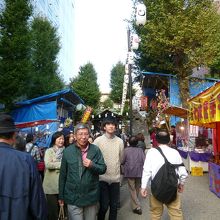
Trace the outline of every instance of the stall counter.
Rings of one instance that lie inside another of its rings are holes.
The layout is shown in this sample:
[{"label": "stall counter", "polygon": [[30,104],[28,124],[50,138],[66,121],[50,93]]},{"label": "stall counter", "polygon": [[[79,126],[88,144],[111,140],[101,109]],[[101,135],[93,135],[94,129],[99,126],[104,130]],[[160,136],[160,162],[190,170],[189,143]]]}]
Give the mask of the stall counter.
[{"label": "stall counter", "polygon": [[203,168],[203,172],[208,172],[208,162],[211,157],[212,157],[212,153],[198,153],[193,151],[187,152],[189,151],[184,151],[180,149],[178,149],[179,152],[183,160],[183,162],[187,170],[191,172],[192,171],[192,167],[201,167]]}]

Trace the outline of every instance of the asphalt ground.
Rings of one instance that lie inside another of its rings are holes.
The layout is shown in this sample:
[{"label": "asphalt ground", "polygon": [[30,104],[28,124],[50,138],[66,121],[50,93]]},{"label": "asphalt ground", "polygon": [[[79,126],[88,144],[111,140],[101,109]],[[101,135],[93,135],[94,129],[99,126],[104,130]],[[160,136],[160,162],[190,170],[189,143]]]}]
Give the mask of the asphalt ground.
[{"label": "asphalt ground", "polygon": [[[213,193],[209,190],[209,180],[208,173],[205,173],[204,176],[193,176],[189,175],[184,191],[181,196],[183,213],[184,213],[184,220],[220,220],[220,198]],[[130,205],[130,200],[129,193],[126,180],[124,180],[120,189],[120,200],[121,206],[118,212],[118,220],[150,220],[149,213],[149,203],[148,198],[144,199],[142,198],[140,199],[142,206],[142,211],[143,211],[142,215],[138,215],[133,213]],[[162,220],[168,220],[169,218],[166,208],[165,208],[163,213]],[[106,215],[106,220],[108,219]]]}]

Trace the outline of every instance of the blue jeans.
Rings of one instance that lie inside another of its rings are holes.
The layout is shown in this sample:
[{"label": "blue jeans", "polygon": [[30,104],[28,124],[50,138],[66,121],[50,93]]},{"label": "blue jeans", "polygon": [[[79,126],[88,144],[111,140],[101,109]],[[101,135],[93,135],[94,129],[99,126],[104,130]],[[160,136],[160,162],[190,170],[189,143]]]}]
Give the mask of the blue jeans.
[{"label": "blue jeans", "polygon": [[119,197],[120,189],[120,184],[119,182],[110,184],[106,182],[102,181],[99,182],[100,190],[100,208],[98,214],[98,220],[105,220],[105,216],[109,206],[110,206],[109,215],[109,220],[116,220],[117,218],[117,206]]}]

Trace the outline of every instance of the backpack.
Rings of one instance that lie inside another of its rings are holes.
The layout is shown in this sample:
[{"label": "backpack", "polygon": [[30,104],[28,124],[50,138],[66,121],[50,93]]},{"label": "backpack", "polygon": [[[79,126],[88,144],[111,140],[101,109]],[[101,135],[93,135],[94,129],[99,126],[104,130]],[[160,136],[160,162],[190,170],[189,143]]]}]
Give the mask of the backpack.
[{"label": "backpack", "polygon": [[165,162],[162,166],[158,171],[155,176],[151,182],[151,191],[154,197],[159,201],[165,204],[168,204],[175,200],[177,195],[178,181],[179,176],[178,175],[175,170],[177,168],[180,166],[184,166],[184,164],[183,163],[179,164],[171,164],[167,159],[163,153],[160,147],[155,148],[159,151],[164,158]]}]

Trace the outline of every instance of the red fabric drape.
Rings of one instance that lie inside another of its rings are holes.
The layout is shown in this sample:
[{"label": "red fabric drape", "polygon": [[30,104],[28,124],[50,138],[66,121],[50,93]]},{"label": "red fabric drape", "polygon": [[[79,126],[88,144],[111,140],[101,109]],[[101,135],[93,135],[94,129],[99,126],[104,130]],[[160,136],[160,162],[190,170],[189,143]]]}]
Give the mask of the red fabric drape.
[{"label": "red fabric drape", "polygon": [[217,128],[213,129],[213,143],[214,155],[219,155],[220,153],[220,122],[216,122],[216,127]]}]

